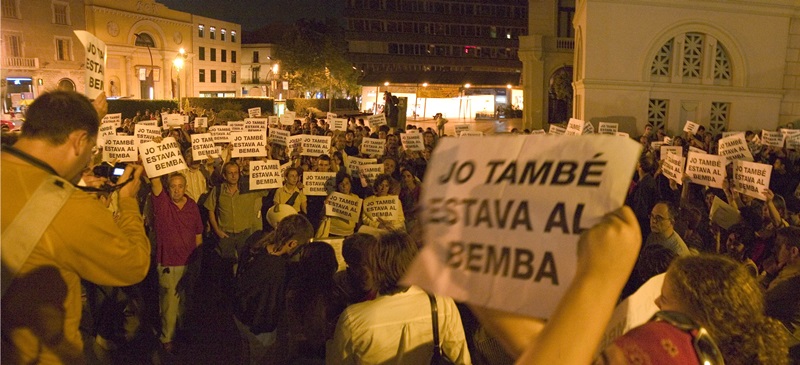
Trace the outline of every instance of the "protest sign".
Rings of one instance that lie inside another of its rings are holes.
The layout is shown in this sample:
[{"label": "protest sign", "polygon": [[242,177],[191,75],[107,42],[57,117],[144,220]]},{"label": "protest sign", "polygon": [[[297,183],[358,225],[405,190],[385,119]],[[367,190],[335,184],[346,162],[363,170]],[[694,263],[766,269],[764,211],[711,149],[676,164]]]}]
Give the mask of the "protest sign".
[{"label": "protest sign", "polygon": [[178,114],[168,114],[166,119],[166,123],[163,123],[164,129],[168,129],[168,127],[181,127],[183,123],[184,120],[182,115]]},{"label": "protest sign", "polygon": [[753,161],[753,157],[748,146],[743,133],[739,133],[731,136],[720,139],[718,143],[718,155],[726,157],[728,162],[735,160]]},{"label": "protest sign", "polygon": [[567,129],[556,125],[552,125],[551,123],[548,133],[550,134],[557,135],[564,135]]},{"label": "protest sign", "polygon": [[91,33],[83,30],[74,30],[74,32],[84,47],[86,58],[83,67],[85,67],[85,85],[86,89],[85,94],[88,98],[92,100],[96,99],[98,95],[105,90],[105,84],[106,54],[107,48],[104,42]]},{"label": "protest sign", "polygon": [[602,134],[614,135],[618,132],[619,124],[617,123],[603,122],[599,122],[599,133]]},{"label": "protest sign", "polygon": [[283,125],[290,126],[294,124],[294,120],[295,120],[294,116],[284,114],[280,116],[279,120],[281,125]]},{"label": "protest sign", "polygon": [[424,142],[422,134],[418,133],[402,133],[400,135],[403,148],[408,151],[422,151],[425,149]]},{"label": "protest sign", "polygon": [[624,132],[617,132],[616,135],[617,136],[623,137],[630,138],[629,134]]},{"label": "protest sign", "polygon": [[262,116],[261,115],[261,109],[260,107],[257,107],[253,108],[249,108],[248,111],[248,115],[250,118],[254,118]]},{"label": "protest sign", "polygon": [[361,144],[360,151],[365,154],[370,155],[375,155],[380,156],[384,154],[386,141],[382,139],[364,137]]},{"label": "protest sign", "polygon": [[744,135],[745,133],[746,132],[734,131],[729,131],[727,132],[722,132],[722,138],[724,138],[740,134]]},{"label": "protest sign", "polygon": [[587,121],[584,126],[584,128],[582,132],[582,134],[595,134],[595,130],[593,125],[592,123]]},{"label": "protest sign", "polygon": [[97,146],[104,146],[106,138],[112,136],[116,136],[116,128],[113,123],[107,123],[105,124],[101,124],[98,131]]},{"label": "protest sign", "polygon": [[660,148],[660,159],[665,159],[666,154],[672,153],[677,154],[677,155],[682,157],[683,153],[683,148],[680,146],[672,146],[662,145]]},{"label": "protest sign", "polygon": [[[459,137],[478,136],[480,137],[484,135],[482,131],[462,131]],[[542,131],[541,129],[542,133],[544,133],[543,129]],[[538,133],[533,133],[536,134],[540,134]]]},{"label": "protest sign", "polygon": [[800,150],[800,134],[796,134],[792,135],[787,135],[785,141],[786,147],[787,149],[796,150]]},{"label": "protest sign", "polygon": [[718,188],[722,188],[724,180],[726,176],[726,169],[727,161],[725,157],[721,156],[702,153],[698,153],[691,151],[688,154],[685,174],[691,178],[691,182],[701,185]]},{"label": "protest sign", "polygon": [[232,157],[264,157],[267,155],[266,150],[266,136],[261,132],[231,132],[232,153]]},{"label": "protest sign", "polygon": [[268,125],[271,127],[280,125],[280,117],[278,116],[269,116],[267,117],[268,121]]},{"label": "protest sign", "polygon": [[471,128],[472,125],[468,123],[463,123],[459,124],[454,124],[455,135],[458,136],[463,132],[465,131],[469,131],[473,128]]},{"label": "protest sign", "polygon": [[689,148],[689,152],[694,152],[700,154],[707,154],[707,151],[701,149],[693,146],[690,146]]},{"label": "protest sign", "polygon": [[292,120],[297,119],[296,112],[292,111],[285,110],[282,116],[286,116],[292,119]]},{"label": "protest sign", "polygon": [[665,145],[665,143],[661,141],[653,141],[655,142],[651,142],[650,146],[652,150],[660,150],[661,147]]},{"label": "protest sign", "polygon": [[249,161],[249,169],[250,173],[249,180],[251,190],[272,189],[283,187],[283,177],[280,171],[280,162],[277,160],[269,160],[265,161]]},{"label": "protest sign", "polygon": [[215,158],[220,156],[220,147],[215,145],[213,137],[210,133],[205,133],[203,134],[195,134],[191,135],[191,139],[192,157],[193,161],[203,161],[210,157]]},{"label": "protest sign", "polygon": [[372,115],[367,117],[367,121],[369,122],[369,125],[372,130],[377,131],[377,128],[383,125],[387,125],[386,115],[382,114],[378,114],[376,115]]},{"label": "protest sign", "polygon": [[733,170],[733,190],[761,200],[767,200],[763,193],[769,187],[773,165],[744,161],[734,161]]},{"label": "protest sign", "polygon": [[342,218],[349,221],[359,221],[360,216],[362,201],[358,196],[344,194],[337,192],[333,192],[328,199],[326,206],[326,215]]},{"label": "protest sign", "polygon": [[326,136],[303,135],[302,144],[302,150],[301,155],[306,156],[318,156],[324,154],[329,154],[331,146],[331,136]]},{"label": "protest sign", "polygon": [[143,164],[148,177],[152,178],[164,175],[181,170],[188,169],[181,153],[180,146],[173,137],[168,137],[163,139],[161,143],[151,142],[140,144],[139,149]]},{"label": "protest sign", "polygon": [[194,127],[197,128],[207,128],[208,126],[208,118],[206,117],[195,117],[194,122]]},{"label": "protest sign", "polygon": [[418,285],[426,290],[452,297],[457,301],[542,318],[550,316],[575,275],[577,264],[577,243],[581,233],[598,222],[604,214],[622,206],[641,150],[641,145],[632,140],[603,135],[580,138],[552,138],[547,136],[517,135],[483,137],[479,150],[473,140],[447,138],[440,140],[428,167],[429,174],[423,183],[420,205],[423,209],[420,219],[425,228],[423,240],[426,244],[417,256],[401,283]]},{"label": "protest sign", "polygon": [[694,135],[699,131],[700,125],[694,122],[690,121],[687,120],[685,125],[683,129],[684,132],[688,132],[692,135]]},{"label": "protest sign", "polygon": [[401,207],[400,202],[398,197],[393,195],[381,197],[373,196],[372,199],[368,199],[364,202],[363,207],[366,214],[376,219],[380,218],[387,221],[396,221],[402,218],[400,211]]},{"label": "protest sign", "polygon": [[216,125],[209,128],[209,131],[213,138],[215,143],[222,144],[230,142],[231,128],[228,126]]},{"label": "protest sign", "polygon": [[112,123],[115,125],[115,129],[121,127],[122,118],[122,114],[120,113],[115,113],[113,114],[108,114],[103,117],[101,123],[103,124],[108,123]]},{"label": "protest sign", "polygon": [[292,166],[292,161],[287,162],[287,163],[280,165],[279,170],[280,175],[281,177],[285,177],[286,175],[286,170],[290,167]]},{"label": "protest sign", "polygon": [[781,128],[780,131],[784,136],[788,139],[792,136],[800,135],[800,129],[793,129]]},{"label": "protest sign", "polygon": [[286,137],[286,145],[287,155],[290,156],[294,155],[296,151],[300,150],[303,142],[304,136],[302,135],[295,135],[293,136]]},{"label": "protest sign", "polygon": [[347,119],[345,118],[333,118],[329,119],[329,129],[335,131],[346,131],[347,129]]},{"label": "protest sign", "polygon": [[287,138],[291,136],[291,132],[277,128],[269,128],[269,142],[272,143],[283,146],[287,146]]},{"label": "protest sign", "polygon": [[138,159],[138,152],[136,146],[135,136],[108,136],[105,140],[105,144],[103,150],[103,161],[109,161],[116,160],[119,162],[136,162]]},{"label": "protest sign", "polygon": [[353,176],[358,173],[360,166],[372,164],[376,164],[378,159],[370,158],[361,158],[350,156],[344,153],[343,155],[345,166],[347,173]]},{"label": "protest sign", "polygon": [[137,121],[136,125],[142,125],[158,127],[158,121],[156,120],[142,120],[138,122]]},{"label": "protest sign", "polygon": [[564,135],[574,136],[578,136],[583,134],[586,127],[586,123],[585,121],[573,118],[570,118],[566,129]]},{"label": "protest sign", "polygon": [[661,158],[663,162],[662,167],[662,174],[670,180],[675,181],[677,184],[682,185],[682,183],[685,160],[681,155],[673,153],[669,153],[665,154],[662,154]]},{"label": "protest sign", "polygon": [[762,130],[762,134],[761,138],[764,145],[777,148],[782,148],[784,144],[785,139],[785,135],[777,131]]},{"label": "protest sign", "polygon": [[267,130],[268,120],[267,118],[246,118],[244,121],[245,131],[254,132],[259,131],[264,132]]},{"label": "protest sign", "polygon": [[329,121],[337,117],[337,115],[336,113],[328,112],[326,114],[326,119]]},{"label": "protest sign", "polygon": [[368,181],[372,182],[375,181],[376,177],[384,172],[384,164],[365,164],[358,167],[359,172],[359,176],[365,177]]},{"label": "protest sign", "polygon": [[329,192],[335,189],[336,172],[319,172],[307,171],[303,173],[303,191],[306,196],[327,196]]},{"label": "protest sign", "polygon": [[738,210],[732,206],[715,196],[710,211],[709,218],[712,223],[715,223],[724,229],[728,229],[732,226],[740,222],[742,218]]},{"label": "protest sign", "polygon": [[531,132],[531,134],[535,135],[538,134],[546,134],[546,131],[543,129],[536,129]]},{"label": "protest sign", "polygon": [[138,144],[146,143],[152,141],[154,138],[161,137],[161,131],[159,127],[155,126],[144,125],[141,123],[137,123],[134,128],[134,135]]},{"label": "protest sign", "polygon": [[665,274],[660,274],[651,278],[634,293],[620,303],[615,309],[609,322],[604,335],[598,348],[598,351],[602,351],[612,344],[612,342],[630,330],[648,322],[659,309],[655,302],[661,295]]},{"label": "protest sign", "polygon": [[231,132],[233,133],[240,132],[244,132],[245,130],[245,122],[243,121],[227,121],[227,126],[231,128]]}]

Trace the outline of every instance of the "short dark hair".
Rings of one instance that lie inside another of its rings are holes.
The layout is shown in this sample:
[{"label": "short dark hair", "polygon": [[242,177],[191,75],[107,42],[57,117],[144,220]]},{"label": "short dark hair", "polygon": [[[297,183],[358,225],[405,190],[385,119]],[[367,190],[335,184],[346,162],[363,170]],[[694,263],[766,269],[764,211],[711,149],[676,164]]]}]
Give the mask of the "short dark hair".
[{"label": "short dark hair", "polygon": [[274,233],[273,242],[278,250],[292,240],[296,240],[300,246],[301,246],[309,242],[314,235],[313,227],[307,218],[300,214],[294,214],[286,217],[279,222]]},{"label": "short dark hair", "polygon": [[800,248],[800,227],[790,226],[788,227],[783,227],[778,229],[776,233],[776,237],[782,237],[787,245],[792,247],[796,247]]},{"label": "short dark hair", "polygon": [[331,161],[331,157],[329,155],[325,154],[322,154],[318,156],[318,160],[329,161]]},{"label": "short dark hair", "polygon": [[379,246],[376,271],[379,293],[385,295],[390,295],[405,291],[408,288],[399,285],[399,281],[404,275],[411,264],[418,251],[417,245],[407,233],[398,231],[394,231],[382,236],[379,241]]},{"label": "short dark hair", "polygon": [[385,174],[380,174],[376,177],[373,187],[376,191],[379,185],[384,181],[389,181],[391,186],[391,179],[389,175]]},{"label": "short dark hair", "polygon": [[57,145],[63,144],[71,133],[78,130],[85,130],[90,138],[98,135],[100,120],[97,112],[89,99],[79,93],[59,90],[45,93],[36,98],[26,112],[26,119],[21,128],[21,138],[42,139],[52,144]]},{"label": "short dark hair", "polygon": [[655,204],[662,204],[666,206],[667,207],[670,218],[673,222],[673,223],[677,220],[678,214],[678,210],[674,203],[670,202],[671,201],[661,200],[663,201],[659,201]]}]

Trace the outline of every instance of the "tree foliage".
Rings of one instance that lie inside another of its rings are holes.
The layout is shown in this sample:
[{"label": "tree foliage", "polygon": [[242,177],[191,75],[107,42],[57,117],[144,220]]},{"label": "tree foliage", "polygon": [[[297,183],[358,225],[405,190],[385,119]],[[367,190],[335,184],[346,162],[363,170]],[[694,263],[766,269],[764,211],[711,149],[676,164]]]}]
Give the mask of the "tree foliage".
[{"label": "tree foliage", "polygon": [[357,80],[358,74],[346,57],[347,53],[347,44],[344,37],[344,29],[333,21],[329,20],[324,23],[312,20],[302,19],[296,22],[284,35],[277,48],[276,56],[281,62],[282,73],[289,82],[291,88],[300,92],[321,92],[328,97],[342,97],[358,93]]}]

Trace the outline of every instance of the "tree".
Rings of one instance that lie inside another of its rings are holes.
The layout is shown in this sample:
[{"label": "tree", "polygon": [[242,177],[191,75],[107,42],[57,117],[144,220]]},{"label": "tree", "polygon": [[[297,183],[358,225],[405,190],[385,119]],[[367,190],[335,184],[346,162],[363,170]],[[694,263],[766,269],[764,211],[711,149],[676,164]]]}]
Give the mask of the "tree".
[{"label": "tree", "polygon": [[321,92],[328,97],[341,97],[358,93],[357,72],[346,58],[347,50],[347,44],[344,38],[344,29],[330,19],[323,23],[313,20],[301,19],[296,22],[284,35],[277,48],[276,55],[281,61],[282,70],[293,89],[303,93],[308,92],[314,93]]}]

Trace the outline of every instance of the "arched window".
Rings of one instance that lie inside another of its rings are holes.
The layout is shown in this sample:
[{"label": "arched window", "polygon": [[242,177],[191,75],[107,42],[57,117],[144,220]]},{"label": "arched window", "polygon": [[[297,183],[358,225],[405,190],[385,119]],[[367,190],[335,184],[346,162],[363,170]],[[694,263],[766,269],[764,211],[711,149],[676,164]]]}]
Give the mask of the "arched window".
[{"label": "arched window", "polygon": [[[678,35],[668,40],[661,46],[651,62],[650,73],[651,81],[659,82],[697,84],[703,83],[718,85],[732,85],[732,66],[729,55],[724,45],[711,35],[698,32],[687,32]],[[709,62],[713,67],[705,67]],[[704,79],[709,81],[703,82]]]},{"label": "arched window", "polygon": [[75,85],[73,81],[67,78],[66,78],[59,80],[59,81],[57,85],[58,90],[69,91],[75,91],[76,89]]},{"label": "arched window", "polygon": [[155,43],[153,39],[149,34],[145,33],[138,33],[135,38],[135,46],[154,48],[155,48]]}]

